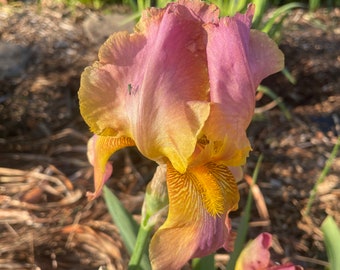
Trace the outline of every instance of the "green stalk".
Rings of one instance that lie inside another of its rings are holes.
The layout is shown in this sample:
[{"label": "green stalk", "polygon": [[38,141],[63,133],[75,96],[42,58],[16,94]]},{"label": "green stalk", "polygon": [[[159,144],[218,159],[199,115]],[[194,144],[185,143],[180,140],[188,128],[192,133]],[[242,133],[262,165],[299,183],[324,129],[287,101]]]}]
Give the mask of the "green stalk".
[{"label": "green stalk", "polygon": [[320,7],[320,0],[309,0],[309,11],[314,12]]},{"label": "green stalk", "polygon": [[288,120],[291,120],[291,115],[289,111],[286,107],[285,105],[277,94],[268,87],[262,86],[264,85],[259,85],[257,89],[257,91],[261,92],[268,96],[272,99],[277,102],[277,104],[285,116]]},{"label": "green stalk", "polygon": [[327,217],[323,222],[321,226],[321,229],[323,233],[327,254],[330,265],[329,269],[335,270],[339,270],[340,266],[340,257],[338,256],[340,248],[340,230],[335,221],[331,216],[327,216]]},{"label": "green stalk", "polygon": [[215,254],[211,254],[202,258],[194,258],[192,261],[192,269],[195,270],[210,270],[214,269],[215,264],[214,255]]},{"label": "green stalk", "polygon": [[[131,214],[126,210],[119,200],[114,194],[108,187],[104,186],[103,191],[103,195],[110,214],[115,224],[118,228],[121,236],[126,248],[129,255],[134,258],[134,268],[128,268],[131,269],[135,269],[150,270],[151,268],[147,255],[147,252],[144,252],[147,246],[152,227],[147,227],[142,225],[138,226],[137,222],[133,218]],[[135,255],[135,249],[139,250],[137,251]],[[139,264],[135,264],[136,261]]]},{"label": "green stalk", "polygon": [[128,267],[129,270],[134,270],[141,269],[140,263],[143,256],[143,255],[148,253],[148,249],[150,238],[151,233],[153,226],[145,226],[141,224],[137,237],[136,244],[131,257]]},{"label": "green stalk", "polygon": [[322,171],[313,188],[310,193],[310,195],[309,199],[307,203],[306,209],[304,213],[305,216],[309,215],[310,209],[315,199],[317,191],[318,186],[324,181],[324,179],[327,175],[336,156],[339,149],[340,143],[340,137],[339,135],[337,142],[333,148],[333,149],[330,156],[326,162],[325,166]]},{"label": "green stalk", "polygon": [[264,14],[267,9],[268,4],[267,2],[269,1],[265,0],[253,0],[252,2],[254,3],[256,8],[255,9],[255,15],[254,13],[252,28],[257,29],[259,29],[259,26],[263,18]]}]

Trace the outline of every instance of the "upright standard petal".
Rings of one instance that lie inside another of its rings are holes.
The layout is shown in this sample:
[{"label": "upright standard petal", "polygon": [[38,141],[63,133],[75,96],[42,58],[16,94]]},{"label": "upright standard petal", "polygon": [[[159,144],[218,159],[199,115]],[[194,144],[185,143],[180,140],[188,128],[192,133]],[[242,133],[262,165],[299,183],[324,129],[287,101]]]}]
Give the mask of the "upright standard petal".
[{"label": "upright standard petal", "polygon": [[207,52],[208,58],[208,65],[211,89],[210,95],[212,103],[222,104],[225,114],[236,118],[239,123],[239,128],[246,128],[250,122],[253,114],[255,103],[255,92],[260,81],[267,76],[273,73],[280,71],[283,67],[283,55],[275,43],[264,34],[258,31],[251,31],[250,28],[255,6],[251,4],[245,14],[237,14],[233,17],[221,18],[219,24],[210,24],[206,26],[208,34]]},{"label": "upright standard petal", "polygon": [[206,26],[208,34],[207,52],[208,58],[208,66],[211,90],[210,95],[212,103],[220,104],[225,114],[233,117],[238,118],[240,128],[246,128],[250,121],[252,116],[255,104],[255,91],[257,86],[254,83],[253,76],[249,67],[250,56],[249,37],[251,23],[254,10],[252,5],[246,14],[237,14],[233,17],[229,17],[221,18],[219,24],[210,24]]},{"label": "upright standard petal", "polygon": [[[209,115],[210,107],[208,100],[209,83],[208,74],[206,69],[205,38],[204,30],[201,26],[202,22],[197,19],[187,7],[173,3],[168,5],[162,17],[157,21],[152,17],[148,20],[145,14],[142,21],[146,26],[139,24],[138,29],[142,29],[147,32],[148,48],[148,53],[145,59],[145,72],[140,85],[133,86],[137,90],[131,100],[132,102],[128,110],[133,129],[133,137],[139,150],[146,156],[154,160],[164,162],[164,157],[168,158],[178,171],[184,172],[187,166],[187,160],[194,150],[197,137]],[[151,9],[149,14],[153,15],[156,12]]]},{"label": "upright standard petal", "polygon": [[[265,77],[273,73],[277,72],[283,68],[283,54],[278,48],[274,41],[270,40],[264,33],[250,29],[255,6],[251,4],[245,14],[237,14],[233,17],[221,18],[218,24],[207,24],[205,27],[208,34],[207,52],[208,66],[211,90],[210,91],[210,97],[212,105],[209,117],[202,132],[209,141],[220,144],[219,151],[213,146],[216,152],[215,159],[225,160],[226,164],[233,166],[238,166],[244,164],[251,147],[245,132],[252,118],[255,106],[255,92],[261,80]],[[205,151],[211,151],[212,144],[205,147]]]},{"label": "upright standard petal", "polygon": [[154,270],[179,269],[190,259],[194,257],[199,257],[207,255],[221,247],[226,246],[230,228],[228,222],[227,215],[229,211],[236,210],[239,198],[235,181],[229,169],[225,166],[212,163],[208,163],[199,167],[190,167],[186,173],[182,174],[178,172],[168,163],[167,182],[169,198],[169,213],[166,221],[155,234],[151,242],[150,249],[150,258]]}]

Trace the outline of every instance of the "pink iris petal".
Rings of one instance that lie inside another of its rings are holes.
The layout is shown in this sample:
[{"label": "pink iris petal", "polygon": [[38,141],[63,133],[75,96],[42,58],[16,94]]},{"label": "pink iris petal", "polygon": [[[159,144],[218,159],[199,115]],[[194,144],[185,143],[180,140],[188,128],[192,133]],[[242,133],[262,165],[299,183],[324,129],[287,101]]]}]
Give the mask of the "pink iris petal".
[{"label": "pink iris petal", "polygon": [[270,261],[270,254],[269,249],[272,243],[272,236],[268,233],[262,233],[255,239],[248,244],[241,253],[237,261],[235,269],[238,270],[259,270],[266,269]]},{"label": "pink iris petal", "polygon": [[[230,117],[236,117],[244,123],[240,123],[239,128],[245,129],[250,121],[255,104],[255,94],[256,86],[249,65],[249,36],[252,17],[254,10],[253,6],[248,10],[246,14],[237,14],[233,17],[222,18],[218,25],[209,24],[206,27],[208,34],[208,42],[207,47],[208,65],[211,89],[211,102],[223,105],[228,105],[227,108],[223,108]],[[223,61],[220,59],[226,59]]]},{"label": "pink iris petal", "polygon": [[290,263],[286,263],[288,264],[280,265],[275,265],[268,268],[268,270],[302,270],[304,269],[300,266],[296,266]]},{"label": "pink iris petal", "polygon": [[302,270],[301,266],[294,266],[293,264],[289,263],[282,265],[274,265],[270,260],[270,254],[269,249],[272,244],[272,238],[271,234],[267,233],[261,233],[258,237],[253,240],[244,248],[239,257],[235,266],[235,270]]},{"label": "pink iris petal", "polygon": [[237,14],[233,17],[222,18],[218,24],[210,24],[206,25],[208,36],[207,50],[209,75],[211,88],[210,96],[212,103],[217,103],[222,105],[227,116],[237,118],[234,122],[238,121],[238,127],[245,129],[251,120],[253,114],[255,103],[255,92],[262,79],[269,75],[279,71],[283,68],[283,53],[278,49],[276,44],[263,33],[254,30],[250,30],[251,23],[255,7],[254,5],[250,5],[246,14]]},{"label": "pink iris petal", "polygon": [[[194,150],[197,136],[209,114],[208,92],[209,88],[207,71],[204,67],[206,63],[204,40],[204,33],[200,23],[188,9],[180,5],[173,4],[167,6],[161,21],[155,22],[151,21],[148,26],[148,54],[145,60],[146,70],[143,79],[140,84],[132,85],[136,90],[135,96],[132,97],[132,101],[127,109],[132,125],[133,136],[140,151],[150,158],[159,161],[161,157],[166,156],[178,170],[184,172],[187,165],[187,160]],[[152,106],[149,105],[152,100]]]},{"label": "pink iris petal", "polygon": [[[221,18],[219,24],[207,24],[205,27],[208,33],[207,54],[208,66],[211,90],[210,95],[212,106],[211,113],[203,131],[210,140],[223,142],[220,153],[216,158],[233,161],[227,165],[235,166],[242,165],[245,161],[247,154],[251,148],[245,131],[251,120],[254,111],[255,103],[255,92],[262,79],[269,75],[279,71],[283,68],[283,55],[275,43],[265,34],[255,30],[250,30],[251,23],[254,12],[254,5],[250,5],[246,14],[237,14],[233,17]],[[226,123],[222,125],[219,123]]]}]

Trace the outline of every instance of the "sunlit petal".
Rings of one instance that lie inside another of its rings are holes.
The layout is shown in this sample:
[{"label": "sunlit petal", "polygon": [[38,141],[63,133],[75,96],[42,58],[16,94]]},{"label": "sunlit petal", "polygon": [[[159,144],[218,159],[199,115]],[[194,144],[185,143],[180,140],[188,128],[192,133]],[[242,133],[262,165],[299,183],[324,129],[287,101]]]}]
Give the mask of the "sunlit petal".
[{"label": "sunlit petal", "polygon": [[131,125],[126,107],[127,105],[127,98],[131,93],[131,85],[138,79],[136,74],[140,74],[143,69],[134,64],[137,60],[142,61],[142,58],[139,53],[145,46],[145,37],[138,35],[130,35],[126,32],[119,32],[112,35],[102,46],[99,53],[99,62],[95,62],[92,66],[86,68],[81,77],[81,81],[80,88],[78,93],[81,113],[84,119],[89,126],[92,132],[100,135],[105,130],[110,129],[112,136],[126,136],[131,137]]},{"label": "sunlit petal", "polygon": [[[135,94],[132,98],[133,104],[128,108],[130,120],[133,124],[133,136],[140,151],[149,158],[158,161],[165,155],[179,171],[184,172],[187,165],[187,160],[194,150],[196,144],[197,136],[202,128],[209,114],[210,106],[208,102],[209,81],[206,67],[206,57],[204,41],[204,31],[200,23],[187,8],[177,5],[169,5],[159,23],[152,16],[149,22],[145,15],[143,23],[147,24],[148,55],[145,59],[145,72],[142,84],[133,86],[137,89]],[[152,106],[149,105],[152,100]]]}]

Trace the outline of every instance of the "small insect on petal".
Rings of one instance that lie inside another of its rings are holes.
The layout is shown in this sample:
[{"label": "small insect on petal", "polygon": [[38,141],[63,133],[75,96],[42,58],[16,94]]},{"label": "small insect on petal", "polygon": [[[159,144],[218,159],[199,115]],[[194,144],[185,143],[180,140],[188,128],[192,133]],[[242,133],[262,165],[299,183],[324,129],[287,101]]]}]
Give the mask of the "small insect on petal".
[{"label": "small insect on petal", "polygon": [[132,92],[132,85],[130,84],[128,84],[128,92],[130,96]]}]

